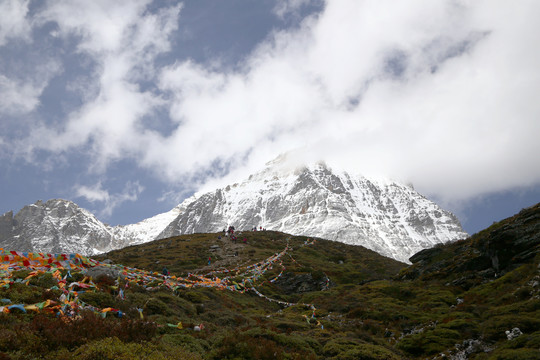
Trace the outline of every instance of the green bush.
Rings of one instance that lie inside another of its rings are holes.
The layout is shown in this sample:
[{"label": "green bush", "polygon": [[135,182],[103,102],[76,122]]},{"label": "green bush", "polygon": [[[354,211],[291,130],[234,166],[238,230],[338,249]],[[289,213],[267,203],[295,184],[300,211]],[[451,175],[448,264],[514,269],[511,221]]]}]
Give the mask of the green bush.
[{"label": "green bush", "polygon": [[28,286],[22,283],[13,283],[9,289],[4,289],[7,291],[2,292],[2,296],[10,299],[12,304],[32,304],[37,303],[43,301],[42,296],[42,289],[34,286]]},{"label": "green bush", "polygon": [[145,309],[148,315],[162,315],[169,316],[173,315],[172,311],[169,309],[168,305],[159,299],[152,297],[147,302],[145,306]]},{"label": "green bush", "polygon": [[293,336],[281,335],[271,331],[259,328],[254,328],[244,332],[235,331],[225,333],[216,344],[215,348],[209,353],[209,359],[251,359],[255,360],[274,359],[316,359],[315,352],[311,349],[310,344],[298,337]]},{"label": "green bush", "polygon": [[196,309],[194,305],[190,302],[178,296],[176,296],[169,292],[158,292],[154,297],[161,301],[167,305],[171,313],[177,315],[184,315],[191,316],[196,314]]},{"label": "green bush", "polygon": [[353,349],[361,344],[361,342],[355,339],[341,338],[336,338],[338,339],[333,339],[327,342],[324,346],[321,353],[327,357],[335,357],[340,354]]},{"label": "green bush", "polygon": [[58,282],[54,277],[53,279],[52,273],[45,273],[38,275],[30,279],[30,284],[48,289],[58,284]]},{"label": "green bush", "polygon": [[520,329],[524,333],[528,333],[536,331],[540,328],[540,318],[537,316],[529,316],[514,314],[497,316],[485,321],[481,326],[481,331],[485,339],[489,341],[496,341],[506,339],[505,331],[510,330],[516,327]]},{"label": "green bush", "polygon": [[449,329],[459,331],[462,335],[462,337],[473,338],[477,337],[478,333],[479,333],[477,324],[473,320],[469,319],[455,319],[440,325],[440,329],[441,328]]},{"label": "green bush", "polygon": [[416,294],[408,288],[403,286],[397,285],[392,285],[381,289],[381,292],[395,299],[397,299],[403,301],[407,301],[415,298]]},{"label": "green bush", "polygon": [[360,359],[365,360],[398,360],[402,358],[391,351],[381,346],[369,344],[365,344],[360,344],[338,355],[333,359],[346,360],[356,360]]},{"label": "green bush", "polygon": [[408,336],[402,339],[397,345],[398,348],[414,356],[420,356],[431,355],[442,352],[454,346],[460,340],[460,333],[456,331],[442,328],[436,328],[436,329],[424,331],[424,332]]},{"label": "green bush", "polygon": [[31,271],[29,270],[17,270],[12,272],[12,277],[14,280],[17,279],[24,279],[29,275]]},{"label": "green bush", "polygon": [[96,341],[83,345],[73,352],[72,357],[81,360],[131,360],[135,359],[158,360],[173,360],[178,359],[197,360],[202,358],[198,355],[188,352],[180,346],[164,345],[158,345],[150,343],[144,343],[140,344],[134,343],[124,343],[115,337]]},{"label": "green bush", "polygon": [[489,358],[495,360],[536,360],[540,359],[540,351],[538,348],[534,349],[530,348],[523,348],[519,349],[506,349],[499,351],[495,351]]},{"label": "green bush", "polygon": [[178,331],[173,334],[165,334],[162,338],[162,342],[167,345],[180,346],[184,347],[187,350],[196,353],[202,354],[207,352],[210,348],[209,342],[203,339],[191,335],[196,335],[193,333],[178,333]]},{"label": "green bush", "polygon": [[115,299],[111,294],[105,292],[95,291],[97,292],[91,291],[87,291],[79,295],[79,299],[84,302],[98,308],[114,307]]},{"label": "green bush", "polygon": [[179,296],[193,303],[201,304],[202,303],[209,300],[209,299],[205,294],[201,292],[196,289],[191,289],[187,290],[178,290],[177,293]]}]

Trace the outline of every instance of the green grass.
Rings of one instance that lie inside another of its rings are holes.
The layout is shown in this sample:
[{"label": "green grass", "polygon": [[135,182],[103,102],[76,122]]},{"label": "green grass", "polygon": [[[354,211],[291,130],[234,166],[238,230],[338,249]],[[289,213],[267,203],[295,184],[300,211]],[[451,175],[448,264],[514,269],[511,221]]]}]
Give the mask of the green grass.
[{"label": "green grass", "polygon": [[[290,307],[264,298],[252,292],[241,293],[202,287],[173,291],[160,287],[150,291],[139,285],[131,284],[125,290],[124,299],[119,298],[114,279],[96,279],[99,288],[79,294],[81,301],[98,308],[112,307],[123,311],[122,319],[109,314],[105,319],[90,312],[82,312],[78,319],[63,319],[53,314],[23,313],[0,314],[0,359],[66,359],[70,358],[93,359],[174,359],[376,359],[431,358],[441,353],[456,353],[455,345],[471,339],[482,339],[491,350],[488,354],[481,350],[469,356],[478,359],[537,359],[540,343],[540,288],[531,285],[533,280],[540,278],[539,257],[512,269],[501,277],[485,280],[466,268],[475,255],[472,246],[484,244],[489,232],[481,232],[471,239],[441,246],[441,250],[429,264],[407,266],[363,248],[320,239],[310,246],[303,246],[307,238],[268,231],[242,233],[235,247],[216,233],[185,235],[130,247],[99,256],[98,260],[110,259],[114,263],[160,273],[165,265],[174,276],[185,276],[189,273],[204,274],[220,265],[233,269],[261,261],[283,250],[288,243],[294,250],[282,258],[286,274],[292,279],[305,274],[314,282],[330,279],[330,288],[313,291],[286,293],[282,282],[270,283],[283,269],[277,264],[253,285],[271,300],[298,304]],[[18,282],[0,290],[0,297],[16,303],[32,304],[48,299],[59,299],[60,290],[50,290],[55,281],[49,272],[31,278],[29,285]],[[518,326],[524,334],[511,341],[507,341],[505,331]],[[14,273],[12,278],[22,280],[30,273],[23,270]],[[453,285],[452,281],[468,276],[467,286]],[[83,274],[72,271],[72,281],[82,281]],[[218,253],[210,251],[211,245],[219,245],[222,251]],[[193,327],[202,323],[205,329],[195,333]],[[213,257],[212,267],[207,266],[208,255]],[[312,304],[316,309],[314,318],[312,309],[302,304]],[[182,329],[168,325],[182,323]],[[231,273],[215,275],[223,278]],[[247,244],[240,242],[245,236]],[[142,309],[143,319],[137,309]]]}]

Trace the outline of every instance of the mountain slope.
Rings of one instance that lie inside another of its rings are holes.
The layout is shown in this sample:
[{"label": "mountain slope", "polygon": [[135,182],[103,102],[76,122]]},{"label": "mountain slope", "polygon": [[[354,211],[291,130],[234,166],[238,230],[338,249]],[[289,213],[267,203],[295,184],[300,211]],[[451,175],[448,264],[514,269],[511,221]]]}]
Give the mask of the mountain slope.
[{"label": "mountain slope", "polygon": [[435,244],[467,237],[456,217],[419,194],[410,187],[387,180],[376,180],[352,176],[347,173],[332,170],[322,164],[294,169],[285,169],[274,163],[262,171],[251,176],[244,182],[188,199],[183,202],[185,209],[157,238],[164,238],[181,234],[219,231],[231,224],[240,230],[258,227],[300,235],[321,237],[346,243],[364,246],[386,256],[406,262],[411,255]]},{"label": "mountain slope", "polygon": [[39,201],[34,204],[26,206],[14,215],[10,212],[0,216],[0,247],[30,252],[35,251],[53,253],[79,253],[87,255],[101,253],[124,247],[129,245],[142,243],[152,240],[182,211],[179,206],[168,212],[160,214],[135,224],[114,227],[104,224],[88,211],[79,207],[73,202],[60,199],[53,199],[46,202]]},{"label": "mountain slope", "polygon": [[474,235],[468,239],[441,246],[423,250],[409,258],[414,263],[401,274],[404,279],[414,279],[419,278],[427,280],[443,278],[455,285],[467,288],[477,285],[501,276],[522,265],[531,262],[540,252],[540,204],[524,209],[512,217],[505,219]]},{"label": "mountain slope", "polygon": [[2,247],[22,251],[35,251],[55,253],[77,252],[87,254],[97,253],[115,245],[116,240],[110,228],[105,225],[89,212],[79,207],[72,202],[59,199],[54,199],[46,202],[39,201],[34,204],[26,206],[14,216],[12,212],[8,212],[0,217],[0,238]]},{"label": "mountain slope", "polygon": [[[36,272],[35,266],[43,267],[36,259],[29,261],[21,254],[4,253],[4,271],[0,274],[2,307],[0,358],[85,359],[149,358],[216,359],[454,359],[538,359],[540,354],[540,207],[539,203],[465,240],[439,245],[415,255],[410,267],[359,246],[268,231],[242,233],[248,242],[234,242],[218,233],[184,235],[120,249],[97,257],[101,262],[75,258],[75,266],[61,267],[69,258]],[[164,265],[171,271],[171,276],[160,275]],[[186,287],[173,286],[187,278]]]},{"label": "mountain slope", "polygon": [[135,245],[144,243],[159,238],[159,235],[163,230],[167,226],[178,216],[185,210],[180,206],[178,206],[167,212],[159,214],[147,219],[145,219],[135,224],[123,225],[119,225],[112,228],[111,230],[117,240],[117,242],[122,244],[122,246],[111,247],[108,251],[130,245]]},{"label": "mountain slope", "polygon": [[405,262],[414,253],[439,243],[460,239],[467,236],[454,215],[442,209],[407,186],[388,180],[375,180],[330,169],[323,164],[297,167],[290,167],[283,158],[278,158],[262,171],[251,176],[244,182],[189,198],[170,211],[134,224],[113,227],[103,224],[92,214],[69,201],[56,199],[27,206],[14,216],[11,211],[0,217],[0,246],[27,251],[56,252],[77,252],[90,255],[162,238],[183,234],[217,232],[232,224],[239,230],[259,227],[299,235],[319,237],[351,244],[364,246],[386,256]]}]

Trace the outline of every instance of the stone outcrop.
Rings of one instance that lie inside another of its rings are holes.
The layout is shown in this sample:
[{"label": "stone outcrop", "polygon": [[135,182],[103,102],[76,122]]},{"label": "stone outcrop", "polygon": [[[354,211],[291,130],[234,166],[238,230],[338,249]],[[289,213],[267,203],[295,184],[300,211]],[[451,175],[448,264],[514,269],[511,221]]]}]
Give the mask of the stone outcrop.
[{"label": "stone outcrop", "polygon": [[532,262],[540,252],[540,204],[524,209],[514,216],[497,223],[465,240],[446,245],[423,250],[409,258],[413,265],[402,272],[400,276],[405,279],[424,278],[451,278],[450,284],[467,288],[477,284],[500,276],[524,264]]}]

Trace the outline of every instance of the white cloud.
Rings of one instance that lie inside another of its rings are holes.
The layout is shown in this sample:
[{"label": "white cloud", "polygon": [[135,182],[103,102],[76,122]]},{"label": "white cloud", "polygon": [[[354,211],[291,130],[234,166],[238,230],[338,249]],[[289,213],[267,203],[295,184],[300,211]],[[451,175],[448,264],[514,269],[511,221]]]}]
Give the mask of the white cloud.
[{"label": "white cloud", "polygon": [[91,202],[104,202],[109,200],[110,196],[108,192],[102,188],[101,181],[93,186],[77,186],[75,189],[77,197],[82,197]]},{"label": "white cloud", "polygon": [[41,103],[40,97],[51,79],[62,71],[59,63],[53,59],[43,59],[39,65],[34,66],[31,73],[12,73],[7,76],[0,73],[0,114],[15,116],[24,116],[36,110]]},{"label": "white cloud", "polygon": [[[535,139],[540,132],[540,103],[534,99],[540,84],[538,67],[540,56],[532,38],[540,29],[532,14],[539,10],[536,2],[525,2],[520,6],[499,2],[442,2],[418,1],[399,3],[384,1],[327,2],[324,13],[306,21],[299,30],[279,32],[249,57],[242,71],[226,74],[191,63],[181,63],[164,71],[162,86],[176,95],[170,115],[181,125],[160,150],[146,154],[147,163],[159,162],[173,179],[178,169],[192,171],[206,165],[209,169],[217,162],[232,161],[237,168],[245,165],[251,170],[280,153],[290,149],[301,148],[314,160],[322,158],[363,173],[382,173],[415,183],[422,191],[447,199],[466,198],[488,192],[540,183],[539,143]],[[158,157],[167,150],[182,157]]]},{"label": "white cloud", "polygon": [[177,28],[177,20],[181,5],[164,8],[155,13],[147,12],[148,0],[137,1],[94,1],[50,2],[45,10],[37,16],[40,23],[55,22],[58,26],[57,35],[67,40],[75,36],[78,38],[78,52],[89,57],[97,64],[92,78],[78,78],[85,80],[93,79],[92,83],[86,84],[81,88],[72,83],[67,88],[79,93],[86,87],[93,96],[82,96],[83,103],[80,108],[72,112],[61,126],[54,128],[45,123],[37,124],[30,136],[18,145],[19,152],[30,153],[38,149],[44,149],[56,153],[90,144],[94,161],[92,168],[103,172],[110,161],[118,159],[138,153],[148,131],[140,124],[143,117],[153,111],[162,101],[150,91],[141,90],[140,81],[151,81],[155,76],[154,62],[157,55],[170,50],[169,34]]},{"label": "white cloud", "polygon": [[[364,1],[328,1],[322,12],[303,21],[298,27],[273,33],[233,71],[183,60],[158,70],[155,65],[157,57],[170,49],[172,35],[176,29],[180,5],[153,13],[146,11],[149,1],[51,3],[41,18],[58,23],[60,37],[79,36],[78,51],[91,57],[97,62],[95,93],[57,129],[41,126],[26,140],[31,149],[44,149],[57,153],[90,144],[97,171],[105,171],[110,161],[129,158],[171,182],[194,188],[229,171],[236,176],[249,173],[279,154],[292,149],[301,149],[309,160],[323,160],[363,173],[381,173],[414,183],[421,191],[446,199],[462,199],[493,191],[540,183],[540,143],[536,140],[540,130],[540,103],[536,99],[540,83],[540,52],[535,37],[540,31],[540,24],[534,17],[540,10],[540,2],[523,0],[517,4],[503,1]],[[170,134],[165,135],[144,124],[142,118],[166,107],[169,111]],[[280,4],[287,11],[303,5],[303,1],[287,1]],[[144,81],[153,83],[152,91],[142,87]]]},{"label": "white cloud", "polygon": [[75,197],[83,198],[92,203],[103,203],[103,206],[99,212],[99,216],[106,218],[110,217],[115,209],[123,203],[127,201],[135,202],[142,191],[144,191],[144,187],[137,182],[129,182],[125,185],[123,190],[119,193],[110,194],[108,190],[103,189],[103,183],[99,182],[92,186],[79,185],[74,188],[75,193]]},{"label": "white cloud", "polygon": [[[6,60],[0,68],[4,73],[0,72],[0,115],[5,115],[3,121],[5,123],[9,121],[21,122],[21,118],[25,118],[29,114],[38,109],[41,104],[40,98],[43,92],[48,85],[50,80],[62,72],[62,68],[60,62],[52,56],[39,54],[40,59],[34,59],[35,54],[32,54],[32,59],[27,61],[27,59]],[[0,57],[0,61],[5,60]]]},{"label": "white cloud", "polygon": [[19,40],[30,41],[30,33],[31,27],[27,17],[29,0],[3,0],[0,4],[0,47],[6,44],[10,39],[15,40],[15,39]]},{"label": "white cloud", "polygon": [[32,111],[39,103],[39,96],[43,90],[43,86],[33,86],[33,84],[23,82],[18,79],[11,79],[1,74],[0,75],[0,113],[5,113],[9,114],[18,113],[27,113]]},{"label": "white cloud", "polygon": [[309,4],[310,0],[278,0],[273,10],[276,15],[281,18],[284,18],[286,14],[295,13],[302,7]]}]

